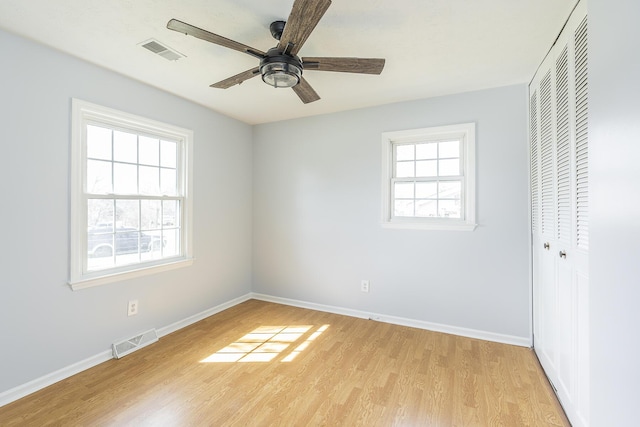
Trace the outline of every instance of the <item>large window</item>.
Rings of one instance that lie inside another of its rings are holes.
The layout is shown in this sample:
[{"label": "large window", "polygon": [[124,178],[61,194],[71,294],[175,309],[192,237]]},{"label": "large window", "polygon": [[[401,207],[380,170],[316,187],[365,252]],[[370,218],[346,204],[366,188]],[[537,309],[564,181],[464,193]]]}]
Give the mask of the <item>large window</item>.
[{"label": "large window", "polygon": [[382,137],[383,177],[383,225],[387,227],[401,228],[473,230],[475,225],[475,124],[466,124],[383,133]]},{"label": "large window", "polygon": [[191,262],[190,207],[191,203],[189,186],[191,181],[189,164],[192,139],[191,131],[73,99],[72,109],[72,173],[71,222],[71,287],[78,289],[185,265]]}]

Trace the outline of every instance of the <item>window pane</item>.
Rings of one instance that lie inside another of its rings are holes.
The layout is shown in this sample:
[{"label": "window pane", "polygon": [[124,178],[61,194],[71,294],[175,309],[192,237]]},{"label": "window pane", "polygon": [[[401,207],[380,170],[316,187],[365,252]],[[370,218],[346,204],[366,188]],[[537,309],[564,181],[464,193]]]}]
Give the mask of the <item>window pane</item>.
[{"label": "window pane", "polygon": [[172,168],[176,168],[177,164],[176,161],[177,143],[168,141],[161,141],[161,166],[166,167]]},{"label": "window pane", "polygon": [[396,177],[400,178],[405,177],[413,177],[414,175],[414,163],[415,162],[412,161],[408,162],[397,162],[396,165]]},{"label": "window pane", "polygon": [[161,194],[166,195],[172,196],[176,195],[176,185],[177,187],[176,175],[177,171],[175,169],[171,169],[161,168]]},{"label": "window pane", "polygon": [[128,164],[116,163],[114,165],[114,192],[120,194],[133,194],[137,193],[137,166]]},{"label": "window pane", "polygon": [[162,253],[164,257],[172,256],[176,256],[180,254],[180,240],[179,236],[180,230],[178,229],[170,229],[166,230],[163,230],[162,237],[163,235],[163,244]]},{"label": "window pane", "polygon": [[416,202],[416,210],[415,217],[436,217],[437,201],[435,200],[420,200]]},{"label": "window pane", "polygon": [[460,158],[460,142],[457,140],[453,141],[445,141],[439,143],[439,158]]},{"label": "window pane", "polygon": [[394,190],[394,198],[414,199],[414,183],[395,183]]},{"label": "window pane", "polygon": [[166,200],[162,202],[163,210],[163,214],[162,225],[165,227],[177,227],[180,225],[180,221],[179,201],[175,200]]},{"label": "window pane", "polygon": [[458,201],[461,197],[461,181],[453,181],[451,182],[439,182],[439,189],[438,198],[458,199]]},{"label": "window pane", "polygon": [[87,127],[87,157],[97,159],[112,160],[111,130],[95,126],[89,125]]},{"label": "window pane", "polygon": [[89,228],[87,236],[87,251],[88,257],[87,264],[88,270],[93,270],[103,268],[108,268],[114,266],[114,234],[112,226],[99,226]]},{"label": "window pane", "polygon": [[135,163],[137,162],[137,135],[118,131],[114,131],[114,160],[122,162]]},{"label": "window pane", "polygon": [[438,156],[437,147],[437,143],[426,143],[422,144],[416,144],[416,159],[436,159]]},{"label": "window pane", "polygon": [[112,199],[89,199],[88,201],[87,251],[87,268],[89,271],[102,268],[108,268],[114,266],[114,231],[113,227],[114,221],[114,205],[115,201]]},{"label": "window pane", "polygon": [[416,161],[416,177],[430,177],[437,176],[438,173],[437,168],[437,160],[428,160],[424,161]]},{"label": "window pane", "polygon": [[111,170],[112,163],[108,161],[87,160],[87,173],[86,190],[88,193],[99,194],[108,194],[112,192],[112,168]]},{"label": "window pane", "polygon": [[88,231],[100,227],[109,227],[109,232],[113,232],[112,228],[114,223],[114,200],[110,199],[88,199],[87,223]]},{"label": "window pane", "polygon": [[406,160],[414,160],[414,145],[397,145],[396,148],[396,159],[397,161]]},{"label": "window pane", "polygon": [[118,227],[132,228],[137,230],[139,227],[139,200],[116,200],[116,223]]},{"label": "window pane", "polygon": [[144,261],[162,258],[163,256],[163,252],[162,235],[160,230],[155,231],[143,232],[141,236],[141,259]]},{"label": "window pane", "polygon": [[158,166],[160,158],[159,140],[143,136],[140,136],[139,143],[139,154],[140,158],[139,163],[144,164]]},{"label": "window pane", "polygon": [[138,156],[136,153],[137,149],[138,139],[137,135],[132,133],[117,131],[113,131],[113,157],[115,161],[134,163],[138,160]]},{"label": "window pane", "polygon": [[459,200],[440,200],[439,203],[439,213],[438,211],[440,217],[457,218],[461,218],[461,208]]},{"label": "window pane", "polygon": [[394,205],[394,216],[405,216],[409,217],[414,216],[414,200],[395,200]]},{"label": "window pane", "polygon": [[437,182],[421,182],[416,184],[416,193],[415,197],[420,199],[427,198],[431,198],[435,199],[437,196]]},{"label": "window pane", "polygon": [[140,166],[140,193],[148,195],[159,195],[159,178],[160,168],[156,167]]},{"label": "window pane", "polygon": [[155,230],[161,228],[161,213],[162,215],[161,200],[141,200],[141,230]]},{"label": "window pane", "polygon": [[454,159],[450,160],[439,160],[439,176],[456,176],[460,175],[460,163],[459,159]]},{"label": "window pane", "polygon": [[116,265],[124,265],[139,262],[140,259],[139,254],[140,232],[132,228],[118,227],[116,230],[115,238],[116,256]]}]

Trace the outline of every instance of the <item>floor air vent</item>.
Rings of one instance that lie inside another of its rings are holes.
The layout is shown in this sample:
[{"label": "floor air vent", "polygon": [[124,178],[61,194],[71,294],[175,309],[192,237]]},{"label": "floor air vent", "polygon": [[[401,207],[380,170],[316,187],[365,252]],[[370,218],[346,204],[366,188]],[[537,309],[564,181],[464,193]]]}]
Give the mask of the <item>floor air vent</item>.
[{"label": "floor air vent", "polygon": [[113,356],[117,359],[124,357],[124,356],[148,345],[158,341],[158,337],[155,329],[152,329],[134,337],[121,341],[112,344]]}]

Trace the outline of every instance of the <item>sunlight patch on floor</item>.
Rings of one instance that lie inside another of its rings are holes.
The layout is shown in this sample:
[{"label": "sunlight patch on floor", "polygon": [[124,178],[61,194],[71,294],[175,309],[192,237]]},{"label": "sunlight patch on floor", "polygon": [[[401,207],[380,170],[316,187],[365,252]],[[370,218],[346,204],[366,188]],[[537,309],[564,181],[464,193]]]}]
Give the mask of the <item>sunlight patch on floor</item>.
[{"label": "sunlight patch on floor", "polygon": [[[201,361],[201,363],[222,363],[245,362],[269,362],[281,355],[287,354],[281,361],[286,362],[292,361],[314,341],[319,336],[328,329],[329,325],[322,325],[309,334],[315,325],[291,325],[287,326],[262,326],[254,330]],[[297,344],[292,351],[286,354],[289,348],[293,348]]]},{"label": "sunlight patch on floor", "polygon": [[319,328],[307,338],[304,342],[297,346],[293,352],[289,353],[282,361],[285,362],[289,362],[293,360],[303,351],[310,345],[312,341],[322,334],[327,328],[328,330],[329,325],[324,325]]}]

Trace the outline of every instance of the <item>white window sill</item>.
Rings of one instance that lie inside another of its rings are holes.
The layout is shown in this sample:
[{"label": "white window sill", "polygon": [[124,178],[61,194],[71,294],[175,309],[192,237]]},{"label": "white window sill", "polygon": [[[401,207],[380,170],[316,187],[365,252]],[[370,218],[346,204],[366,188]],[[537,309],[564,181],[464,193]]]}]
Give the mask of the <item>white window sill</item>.
[{"label": "white window sill", "polygon": [[435,230],[458,231],[474,231],[478,224],[460,223],[424,222],[384,222],[380,225],[384,228],[391,229],[416,230]]},{"label": "white window sill", "polygon": [[85,278],[81,278],[67,282],[74,291],[106,284],[154,274],[165,271],[191,266],[194,260],[192,257],[187,259],[182,259],[172,262],[162,264],[139,268],[132,270],[121,272],[103,274],[97,277]]}]

